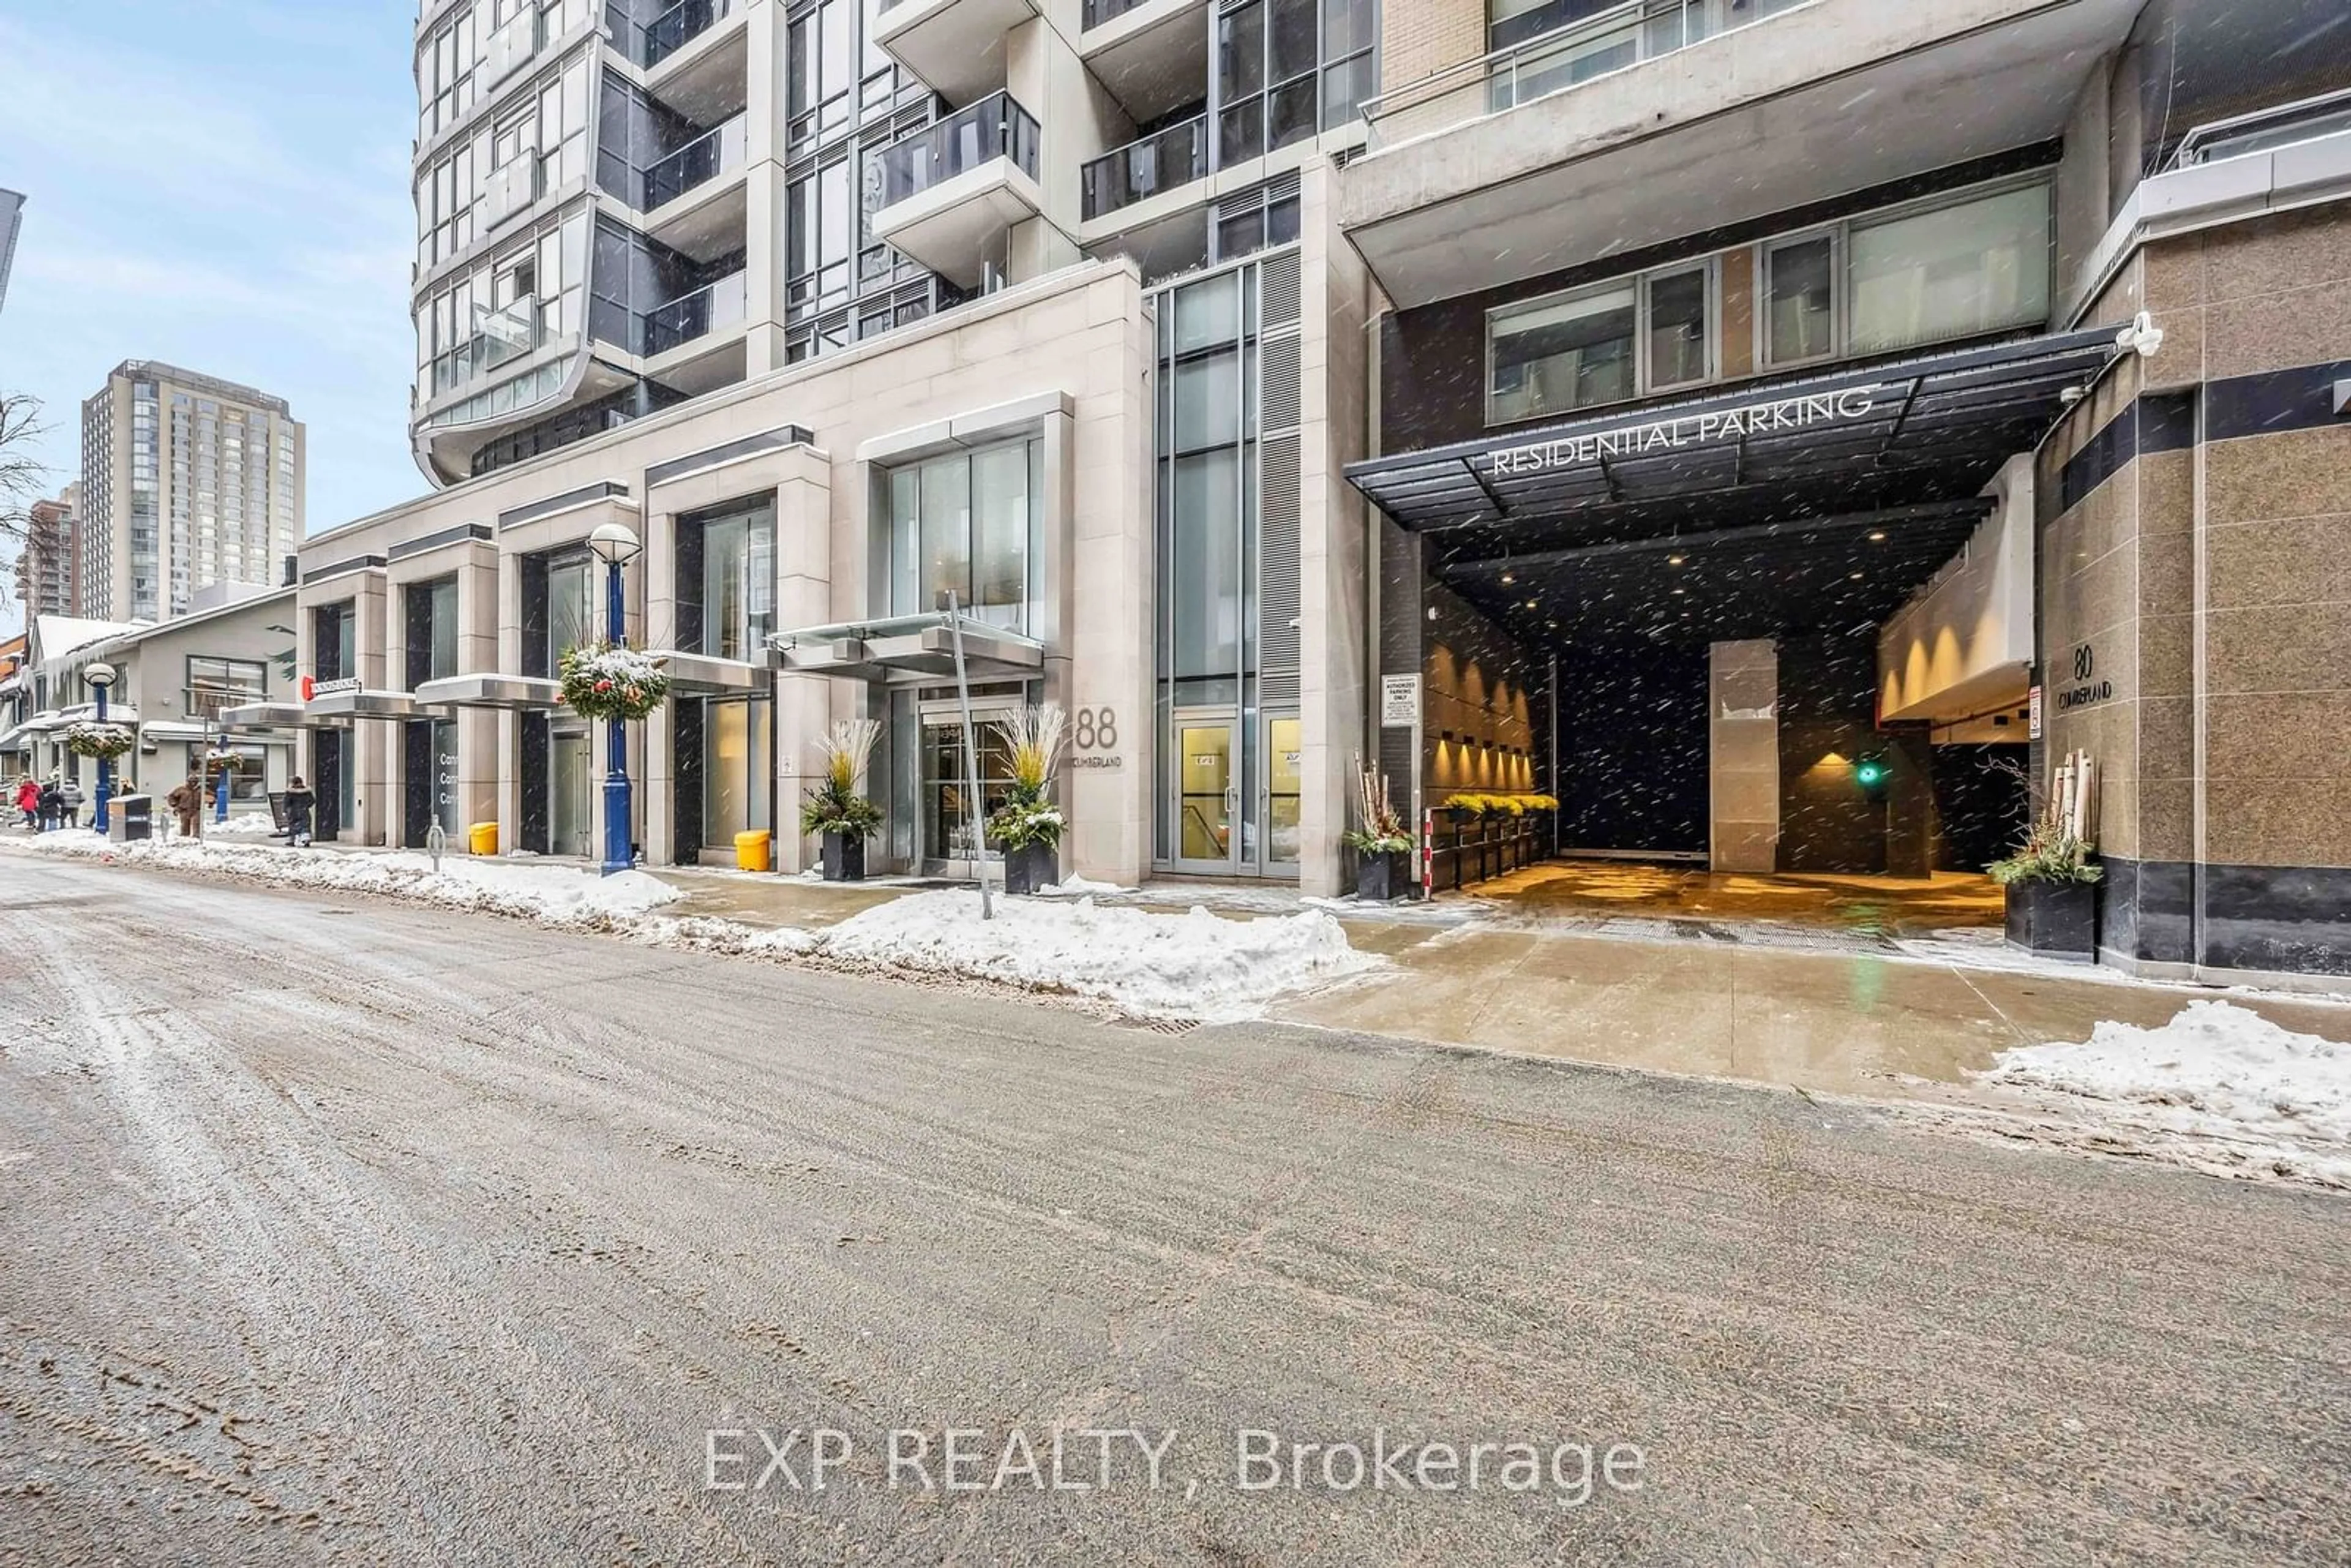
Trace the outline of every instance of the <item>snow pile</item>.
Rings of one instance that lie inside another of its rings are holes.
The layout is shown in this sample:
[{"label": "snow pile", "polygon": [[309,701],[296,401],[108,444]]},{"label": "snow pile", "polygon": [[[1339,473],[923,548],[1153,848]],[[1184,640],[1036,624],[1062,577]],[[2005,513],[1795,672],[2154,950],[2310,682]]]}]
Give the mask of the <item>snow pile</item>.
[{"label": "snow pile", "polygon": [[2221,1001],[2189,1002],[2168,1024],[2150,1029],[2111,1021],[2098,1022],[2086,1043],[2058,1042],[2003,1051],[1985,1077],[1993,1083],[2081,1097],[2119,1133],[2148,1138],[2162,1151],[2219,1166],[2259,1169],[2351,1186],[2351,1046],[2289,1030],[2250,1010]]},{"label": "snow pile", "polygon": [[429,856],[417,852],[353,852],[316,848],[298,849],[260,841],[148,841],[117,845],[90,831],[64,831],[41,836],[33,845],[45,852],[90,857],[162,870],[191,871],[280,885],[352,894],[393,895],[446,907],[507,915],[554,925],[590,923],[639,915],[684,896],[681,891],[641,872],[625,872],[608,877],[570,866],[445,856],[436,874]]},{"label": "snow pile", "polygon": [[818,936],[817,950],[830,958],[934,974],[970,976],[1033,988],[1061,990],[1107,1000],[1140,1016],[1213,1019],[1254,1016],[1283,990],[1361,971],[1378,960],[1353,950],[1337,921],[1321,913],[1246,921],[1226,920],[1197,907],[1181,915],[1101,906],[1089,897],[1071,904],[999,898],[995,921],[982,922],[977,892],[949,891],[912,895],[863,912]]},{"label": "snow pile", "polygon": [[1131,894],[1137,889],[1096,881],[1072,873],[1056,883],[1040,887],[1036,890],[1039,896],[1064,898],[1080,898],[1101,895]]},{"label": "snow pile", "polygon": [[266,811],[234,813],[225,821],[216,821],[208,817],[202,822],[202,836],[207,839],[266,839],[278,832],[273,819]]}]

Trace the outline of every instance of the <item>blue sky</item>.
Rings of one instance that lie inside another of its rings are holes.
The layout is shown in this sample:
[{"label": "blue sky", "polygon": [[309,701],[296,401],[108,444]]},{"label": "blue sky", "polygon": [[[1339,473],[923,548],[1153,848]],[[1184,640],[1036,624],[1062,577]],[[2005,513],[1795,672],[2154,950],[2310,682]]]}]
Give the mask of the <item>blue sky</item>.
[{"label": "blue sky", "polygon": [[[406,298],[415,233],[407,178],[415,110],[410,65],[415,0],[94,0],[76,6],[0,0],[0,185],[26,193],[24,229],[0,325],[0,387],[42,398],[50,427],[40,452],[60,486],[78,473],[78,404],[121,360],[152,357],[284,395],[308,428],[307,524],[316,532],[423,491],[404,434],[414,349]],[[20,619],[10,580],[0,610],[0,636]]]}]

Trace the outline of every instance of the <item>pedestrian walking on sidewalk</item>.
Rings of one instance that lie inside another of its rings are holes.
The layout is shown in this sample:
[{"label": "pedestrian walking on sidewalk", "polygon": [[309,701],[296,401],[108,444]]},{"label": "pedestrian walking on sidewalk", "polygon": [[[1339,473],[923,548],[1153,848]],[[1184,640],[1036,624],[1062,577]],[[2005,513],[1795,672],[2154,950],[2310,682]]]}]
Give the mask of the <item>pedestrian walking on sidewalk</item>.
[{"label": "pedestrian walking on sidewalk", "polygon": [[315,793],[298,773],[291,779],[283,798],[289,843],[296,847],[308,846],[312,840],[312,824],[316,800]]},{"label": "pedestrian walking on sidewalk", "polygon": [[193,775],[167,794],[166,802],[176,817],[178,838],[192,839],[196,835],[196,819],[202,804],[203,795],[200,782]]},{"label": "pedestrian walking on sidewalk", "polygon": [[14,804],[22,815],[25,826],[30,831],[38,827],[40,788],[28,773],[21,779],[13,794]]},{"label": "pedestrian walking on sidewalk", "polygon": [[54,774],[41,785],[37,798],[38,831],[45,832],[54,831],[61,825],[60,820],[64,811],[63,796],[57,778]]}]

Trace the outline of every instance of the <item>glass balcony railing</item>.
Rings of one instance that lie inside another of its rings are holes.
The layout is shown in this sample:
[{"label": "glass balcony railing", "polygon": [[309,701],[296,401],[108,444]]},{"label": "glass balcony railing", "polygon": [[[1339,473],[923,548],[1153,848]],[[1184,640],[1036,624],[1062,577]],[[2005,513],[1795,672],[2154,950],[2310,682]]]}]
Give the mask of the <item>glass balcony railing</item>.
[{"label": "glass balcony railing", "polygon": [[637,206],[647,214],[723,175],[741,169],[746,160],[747,116],[739,115],[661,159],[643,172]]},{"label": "glass balcony railing", "polygon": [[655,308],[643,316],[642,327],[643,353],[649,358],[743,321],[747,313],[747,274],[738,272]]},{"label": "glass balcony railing", "polygon": [[736,0],[680,0],[649,22],[639,23],[616,5],[607,7],[608,30],[623,53],[642,68],[650,70],[725,17],[735,8]]},{"label": "glass balcony railing", "polygon": [[1033,180],[1038,174],[1040,135],[1038,122],[1008,93],[998,91],[877,153],[873,159],[880,176],[878,211],[996,159],[1008,158]]},{"label": "glass balcony railing", "polygon": [[431,366],[431,395],[436,397],[457,389],[540,347],[542,340],[540,316],[536,297],[526,297],[499,310],[484,312],[477,319],[474,334],[457,347],[435,358]]},{"label": "glass balcony railing", "polygon": [[2351,89],[2264,109],[2192,129],[2183,139],[2171,166],[2184,168],[2220,159],[2269,151],[2351,130]]},{"label": "glass balcony railing", "polygon": [[1438,71],[1364,102],[1364,110],[1374,149],[1505,110],[1668,55],[1808,4],[1811,0],[1629,0],[1625,3]]},{"label": "glass balcony railing", "polygon": [[1208,172],[1208,122],[1205,114],[1136,141],[1086,163],[1081,170],[1082,216],[1089,221],[1205,177]]},{"label": "glass balcony railing", "polygon": [[1148,2],[1148,0],[1084,0],[1081,20],[1081,30],[1093,28],[1110,22]]}]

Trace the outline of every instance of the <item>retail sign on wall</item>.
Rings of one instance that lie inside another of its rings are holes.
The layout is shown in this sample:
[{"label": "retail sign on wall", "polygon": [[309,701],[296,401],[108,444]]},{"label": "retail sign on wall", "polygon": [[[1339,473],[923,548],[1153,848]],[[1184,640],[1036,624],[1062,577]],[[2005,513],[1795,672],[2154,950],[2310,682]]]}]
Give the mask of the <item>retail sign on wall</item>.
[{"label": "retail sign on wall", "polygon": [[1418,722],[1422,703],[1422,677],[1416,674],[1395,675],[1384,675],[1381,680],[1381,727],[1411,727]]},{"label": "retail sign on wall", "polygon": [[1604,458],[1633,457],[1745,438],[1750,435],[1796,431],[1867,418],[1879,405],[1882,394],[1907,387],[1870,385],[1696,413],[1585,435],[1565,437],[1499,450],[1489,460],[1492,474],[1515,475],[1591,465]]},{"label": "retail sign on wall", "polygon": [[2043,738],[2043,689],[2036,683],[2029,688],[2029,706],[2028,739],[2036,740]]},{"label": "retail sign on wall", "polygon": [[318,681],[305,676],[302,685],[302,695],[305,700],[360,690],[362,682],[356,676]]}]

